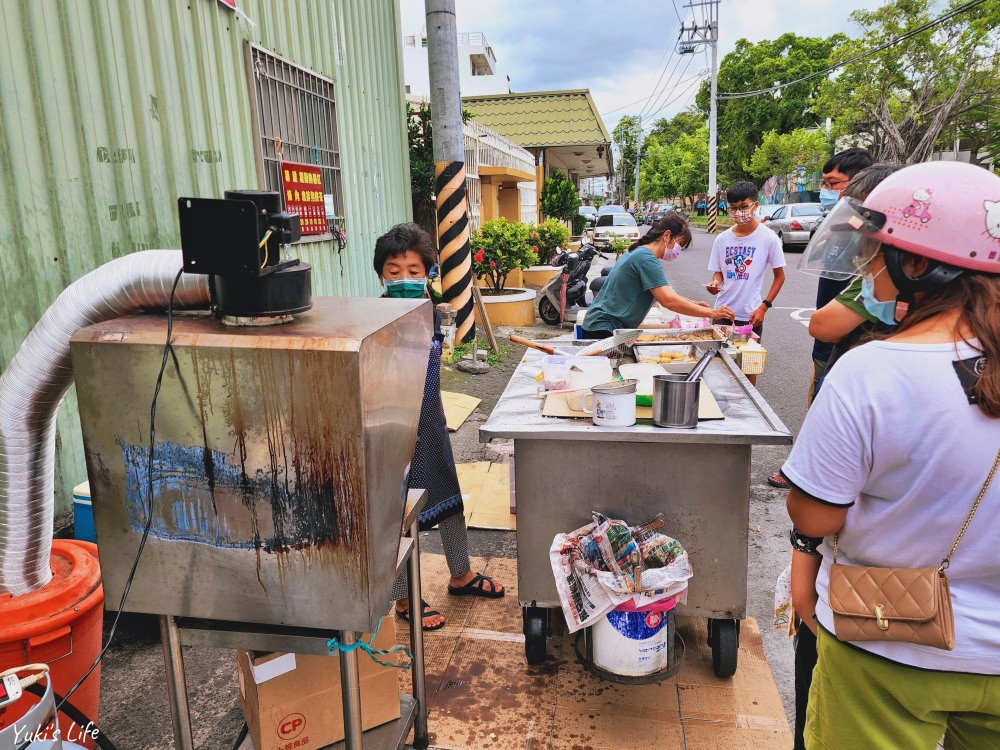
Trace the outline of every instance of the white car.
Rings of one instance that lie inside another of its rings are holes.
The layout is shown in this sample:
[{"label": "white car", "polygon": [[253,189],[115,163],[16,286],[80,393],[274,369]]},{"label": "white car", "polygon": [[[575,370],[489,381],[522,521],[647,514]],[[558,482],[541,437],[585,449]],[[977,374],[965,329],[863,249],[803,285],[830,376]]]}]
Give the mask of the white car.
[{"label": "white car", "polygon": [[627,237],[630,242],[640,238],[639,229],[633,216],[627,213],[608,213],[598,217],[596,225],[592,231],[592,244],[599,249],[608,247],[613,236]]}]

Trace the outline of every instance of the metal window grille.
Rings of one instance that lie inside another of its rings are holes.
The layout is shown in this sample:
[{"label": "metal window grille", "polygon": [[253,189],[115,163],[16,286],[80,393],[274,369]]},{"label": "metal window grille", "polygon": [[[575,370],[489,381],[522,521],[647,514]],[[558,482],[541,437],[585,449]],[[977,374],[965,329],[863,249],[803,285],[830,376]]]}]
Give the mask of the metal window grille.
[{"label": "metal window grille", "polygon": [[[281,173],[282,161],[318,165],[322,168],[323,193],[333,195],[334,218],[328,217],[329,224],[342,223],[344,212],[343,192],[334,81],[248,42],[246,54],[257,154],[258,181],[264,190],[283,192]],[[310,239],[328,239],[330,235],[312,235]]]}]

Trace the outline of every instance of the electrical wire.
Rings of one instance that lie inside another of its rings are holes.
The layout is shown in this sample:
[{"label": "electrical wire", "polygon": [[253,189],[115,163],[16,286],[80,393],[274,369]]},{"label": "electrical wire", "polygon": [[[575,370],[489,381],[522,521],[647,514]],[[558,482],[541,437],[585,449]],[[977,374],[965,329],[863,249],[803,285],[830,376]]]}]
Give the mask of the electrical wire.
[{"label": "electrical wire", "polygon": [[[664,84],[655,94],[655,101],[644,108],[640,116],[646,117],[648,112],[654,111],[659,105],[665,93],[670,89],[671,85],[676,86],[675,80],[677,72],[685,55],[678,55],[672,71]],[[681,74],[683,76],[690,64],[691,57],[687,56],[687,64]]]},{"label": "electrical wire", "polygon": [[258,247],[259,250],[262,246],[265,250],[264,259],[260,267],[262,269],[266,266],[269,258],[269,250],[268,241],[273,234],[273,230],[268,230],[259,244]]},{"label": "electrical wire", "polygon": [[907,33],[901,35],[889,41],[811,74],[789,82],[762,89],[745,92],[726,92],[717,94],[717,100],[732,100],[752,97],[775,92],[829,73],[858,60],[889,48],[953,18],[986,2],[986,0],[973,0],[973,1],[947,12]]},{"label": "electrical wire", "polygon": [[[662,104],[661,107],[647,116],[651,118],[654,117],[662,111],[687,93],[691,86],[691,84],[683,88],[680,93]],[[699,75],[685,80],[698,82],[705,77],[703,75]],[[682,75],[686,72],[694,57],[689,58]],[[676,93],[678,89],[675,87],[672,93]],[[680,86],[679,82],[676,86]]]},{"label": "electrical wire", "polygon": [[[107,640],[97,657],[88,669],[57,704],[53,715],[39,731],[44,731],[76,691],[98,666],[104,657],[113,640],[143,551],[150,532],[153,518],[153,485],[156,405],[165,371],[171,351],[174,301],[178,284],[184,271],[182,267],[174,278],[168,305],[167,329],[161,364],[155,384],[150,410],[149,433],[149,451],[147,477],[147,518],[136,554],[124,587]],[[27,750],[32,741],[28,740],[17,746],[16,750]]]}]

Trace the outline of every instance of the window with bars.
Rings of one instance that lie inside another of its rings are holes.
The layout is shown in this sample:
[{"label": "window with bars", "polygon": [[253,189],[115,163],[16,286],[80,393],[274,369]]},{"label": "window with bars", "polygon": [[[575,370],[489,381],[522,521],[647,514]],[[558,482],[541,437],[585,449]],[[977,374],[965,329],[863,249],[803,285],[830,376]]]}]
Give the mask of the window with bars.
[{"label": "window with bars", "polygon": [[[307,164],[321,169],[322,193],[327,197],[327,232],[323,234],[303,235],[303,239],[329,239],[337,224],[342,224],[344,209],[335,91],[335,84],[333,80],[289,61],[256,45],[247,43],[246,54],[255,140],[257,145],[257,170],[261,189],[283,193],[282,163]],[[333,213],[330,217],[330,197]]]}]

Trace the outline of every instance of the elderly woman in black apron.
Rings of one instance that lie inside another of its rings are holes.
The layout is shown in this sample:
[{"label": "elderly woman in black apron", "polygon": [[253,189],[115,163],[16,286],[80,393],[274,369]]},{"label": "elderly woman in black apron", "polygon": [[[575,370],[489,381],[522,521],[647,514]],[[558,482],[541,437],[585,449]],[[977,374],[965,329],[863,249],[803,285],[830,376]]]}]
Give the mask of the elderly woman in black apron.
[{"label": "elderly woman in black apron", "polygon": [[[463,503],[440,393],[440,369],[442,336],[439,315],[434,311],[434,332],[430,345],[430,358],[426,376],[416,445],[409,477],[409,487],[426,489],[428,496],[426,505],[419,517],[419,526],[422,531],[438,526],[450,575],[448,590],[450,595],[501,598],[505,592],[504,587],[489,577],[471,570]],[[437,251],[430,236],[416,224],[404,223],[394,227],[377,240],[373,265],[385,288],[385,297],[418,298],[426,296],[428,275],[437,258]],[[407,577],[404,569],[392,589],[396,615],[409,622],[412,607],[407,598]],[[424,630],[435,630],[445,626],[445,617],[421,601],[421,613]]]}]

